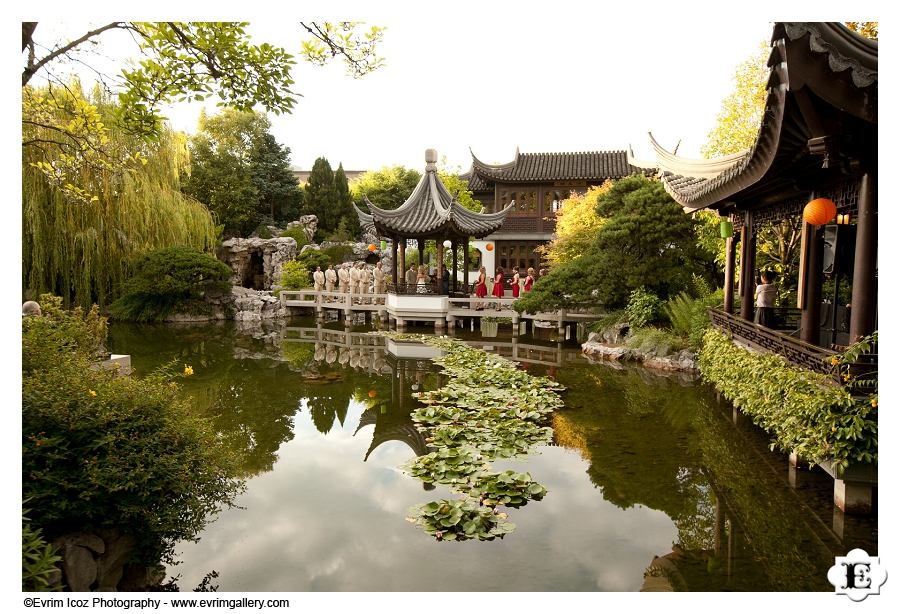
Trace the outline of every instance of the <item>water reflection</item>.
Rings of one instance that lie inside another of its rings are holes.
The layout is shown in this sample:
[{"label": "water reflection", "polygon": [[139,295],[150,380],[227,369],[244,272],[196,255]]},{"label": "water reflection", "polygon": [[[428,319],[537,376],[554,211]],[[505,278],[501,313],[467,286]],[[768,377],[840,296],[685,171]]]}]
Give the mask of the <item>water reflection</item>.
[{"label": "water reflection", "polygon": [[[809,470],[791,487],[783,458],[767,451],[767,439],[720,405],[709,389],[674,377],[662,378],[638,369],[615,369],[577,361],[578,347],[524,337],[484,340],[475,332],[470,340],[522,359],[523,348],[530,353],[529,369],[544,375],[551,369],[565,386],[566,408],[554,415],[555,444],[524,460],[495,461],[495,469],[539,474],[549,493],[540,504],[516,511],[517,531],[506,540],[440,545],[404,521],[407,508],[423,501],[421,484],[397,468],[429,450],[408,415],[416,403],[412,392],[440,387],[440,377],[430,359],[393,357],[382,340],[360,327],[348,330],[301,321],[292,327],[176,326],[111,326],[110,350],[130,354],[138,377],[173,359],[193,366],[195,375],[185,380],[184,393],[242,455],[248,488],[235,509],[225,511],[201,536],[199,544],[183,544],[180,587],[188,591],[214,568],[222,591],[405,590],[831,590],[824,577],[834,558],[857,546],[876,554],[875,520],[846,519],[840,532],[832,525],[831,480]],[[447,488],[438,486],[432,498],[450,496]]]}]

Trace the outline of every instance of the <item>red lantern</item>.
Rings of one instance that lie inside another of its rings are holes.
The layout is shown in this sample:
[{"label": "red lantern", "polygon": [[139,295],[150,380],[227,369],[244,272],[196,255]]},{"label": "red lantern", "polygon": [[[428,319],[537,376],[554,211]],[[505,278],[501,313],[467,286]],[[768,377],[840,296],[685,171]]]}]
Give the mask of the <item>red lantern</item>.
[{"label": "red lantern", "polygon": [[804,207],[803,214],[803,218],[807,223],[818,226],[823,225],[834,219],[837,211],[836,205],[832,200],[825,198],[818,198],[811,201]]},{"label": "red lantern", "polygon": [[374,244],[369,244],[368,247],[368,251],[370,252],[374,252],[377,248],[378,247]]},{"label": "red lantern", "polygon": [[377,391],[373,389],[371,390],[369,390],[368,393],[369,398],[373,398],[377,397]]},{"label": "red lantern", "polygon": [[494,248],[493,244],[492,243],[488,243],[486,246],[486,250],[488,251],[492,251]]}]

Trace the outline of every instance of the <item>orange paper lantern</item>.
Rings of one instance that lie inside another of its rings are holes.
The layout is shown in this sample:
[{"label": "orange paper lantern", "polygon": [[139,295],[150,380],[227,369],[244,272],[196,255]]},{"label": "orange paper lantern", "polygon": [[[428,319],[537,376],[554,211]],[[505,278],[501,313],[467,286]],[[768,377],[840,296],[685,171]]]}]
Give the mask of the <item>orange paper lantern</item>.
[{"label": "orange paper lantern", "polygon": [[486,246],[486,250],[488,251],[492,251],[494,247],[493,244],[489,243]]},{"label": "orange paper lantern", "polygon": [[374,244],[369,244],[368,247],[368,251],[370,252],[374,252],[377,248],[378,247]]},{"label": "orange paper lantern", "polygon": [[837,211],[836,205],[832,200],[825,198],[818,198],[811,201],[804,207],[803,214],[803,218],[807,223],[818,226],[823,225],[834,219]]},{"label": "orange paper lantern", "polygon": [[368,393],[369,398],[373,398],[377,397],[377,391],[373,389],[371,390],[369,390]]}]

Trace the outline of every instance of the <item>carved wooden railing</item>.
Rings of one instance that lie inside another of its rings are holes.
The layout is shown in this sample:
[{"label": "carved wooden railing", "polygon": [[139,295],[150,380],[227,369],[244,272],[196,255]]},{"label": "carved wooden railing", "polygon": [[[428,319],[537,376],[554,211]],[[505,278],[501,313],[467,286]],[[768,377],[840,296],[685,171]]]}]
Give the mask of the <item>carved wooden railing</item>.
[{"label": "carved wooden railing", "polygon": [[714,327],[747,344],[756,349],[773,353],[779,355],[789,363],[812,371],[835,376],[836,370],[830,360],[837,352],[810,344],[793,337],[749,321],[715,308],[709,308],[708,313]]}]

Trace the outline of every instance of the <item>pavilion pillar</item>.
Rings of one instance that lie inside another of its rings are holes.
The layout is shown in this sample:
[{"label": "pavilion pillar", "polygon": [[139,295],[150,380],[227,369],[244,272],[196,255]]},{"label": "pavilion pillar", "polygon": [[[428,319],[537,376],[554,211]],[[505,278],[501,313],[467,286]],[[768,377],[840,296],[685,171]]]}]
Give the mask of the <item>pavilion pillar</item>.
[{"label": "pavilion pillar", "polygon": [[724,311],[730,314],[734,312],[734,292],[735,270],[735,258],[736,252],[735,237],[732,235],[726,239],[726,251],[724,292]]},{"label": "pavilion pillar", "polygon": [[[398,268],[399,264],[398,259],[398,241],[395,236],[392,241],[391,253],[392,257],[392,266],[393,270],[392,275],[393,279],[393,283],[397,284],[400,278],[400,274],[398,274]],[[401,267],[400,271],[404,270]]]},{"label": "pavilion pillar", "polygon": [[394,284],[405,283],[405,273],[407,268],[405,256],[406,250],[406,238],[397,238],[398,245],[398,256],[397,267],[398,273],[394,280]]},{"label": "pavilion pillar", "polygon": [[803,277],[804,281],[803,287],[799,290],[803,291],[803,305],[800,323],[800,336],[801,340],[814,345],[820,345],[820,320],[822,296],[823,270],[824,227],[812,225],[805,222],[803,232],[806,233],[806,244],[805,265]]},{"label": "pavilion pillar", "polygon": [[858,207],[856,244],[852,290],[849,341],[853,343],[861,338],[874,332],[876,327],[877,257],[877,212],[875,178],[871,173],[865,173],[860,180]]},{"label": "pavilion pillar", "polygon": [[437,260],[436,265],[436,276],[437,286],[440,290],[442,287],[442,275],[444,267],[443,258],[443,253],[444,247],[442,241],[435,239],[436,251],[436,256]]},{"label": "pavilion pillar", "polygon": [[468,236],[463,239],[463,281],[465,288],[464,292],[467,296],[469,293],[468,275],[469,269],[469,259]]},{"label": "pavilion pillar", "polygon": [[419,266],[424,265],[424,239],[419,238],[417,241],[418,252]]},{"label": "pavilion pillar", "polygon": [[745,215],[744,223],[741,229],[741,245],[742,249],[740,286],[741,290],[741,310],[740,315],[742,319],[752,321],[754,316],[755,278],[756,234],[751,213],[747,211]]},{"label": "pavilion pillar", "polygon": [[455,239],[451,241],[452,259],[452,274],[451,278],[452,288],[452,292],[456,292],[458,285],[458,243]]}]

